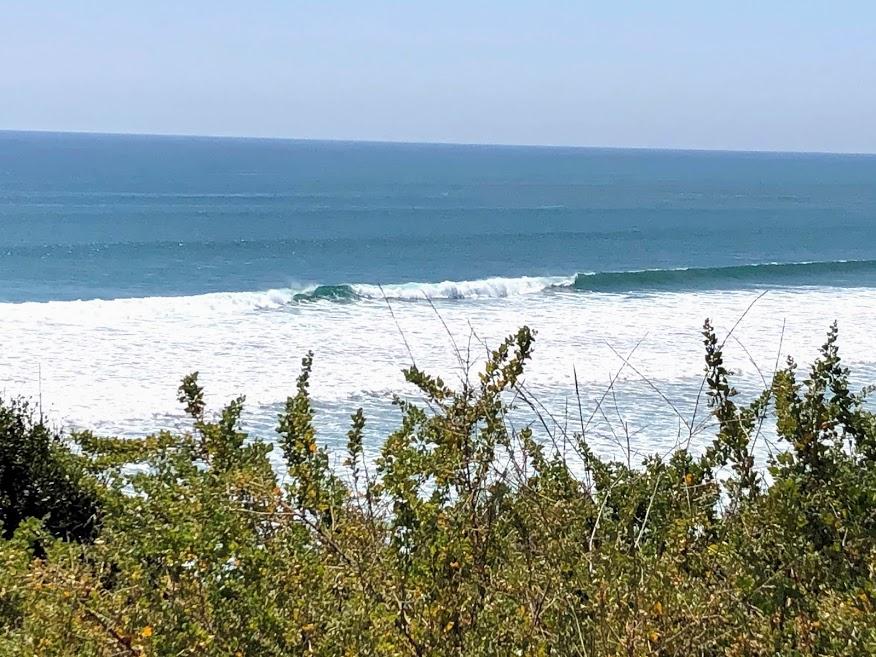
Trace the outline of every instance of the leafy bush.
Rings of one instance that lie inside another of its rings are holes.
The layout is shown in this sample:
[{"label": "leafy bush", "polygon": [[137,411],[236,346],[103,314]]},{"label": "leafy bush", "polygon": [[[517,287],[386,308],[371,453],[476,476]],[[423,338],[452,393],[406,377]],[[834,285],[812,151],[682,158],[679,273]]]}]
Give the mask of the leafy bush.
[{"label": "leafy bush", "polygon": [[5,401],[0,398],[0,526],[4,538],[9,539],[22,522],[29,517],[43,519],[45,527],[52,535],[61,538],[83,541],[94,537],[99,513],[98,501],[85,480],[81,462],[71,453],[58,434],[51,431],[41,420],[35,421],[33,412],[26,403],[20,400]]},{"label": "leafy bush", "polygon": [[[843,655],[876,653],[874,566],[876,557],[876,420],[850,386],[837,352],[835,326],[808,376],[802,377],[793,361],[777,373],[771,386],[749,404],[738,403],[716,333],[705,324],[707,397],[718,426],[714,441],[702,456],[681,448],[665,459],[650,457],[641,467],[600,459],[590,449],[583,431],[567,436],[583,466],[572,470],[561,451],[527,425],[516,431],[506,419],[513,400],[529,399],[521,379],[535,336],[524,327],[493,351],[481,375],[458,390],[412,366],[404,376],[422,392],[423,404],[397,400],[402,420],[373,463],[364,458],[362,409],[352,416],[345,473],[330,469],[328,454],[317,442],[309,394],[310,354],[304,359],[298,385],[278,420],[279,443],[289,475],[280,483],[269,463],[270,445],[248,438],[239,426],[244,399],[233,400],[214,420],[208,416],[196,374],[184,379],[179,396],[193,422],[188,434],[161,433],[142,440],[106,439],[85,432],[72,436],[91,480],[100,481],[101,531],[93,543],[68,542],[51,522],[26,521],[0,544],[0,654],[81,655]],[[783,449],[760,472],[751,454],[762,424],[773,421]],[[44,544],[45,558],[33,559],[28,547],[35,536]]]}]

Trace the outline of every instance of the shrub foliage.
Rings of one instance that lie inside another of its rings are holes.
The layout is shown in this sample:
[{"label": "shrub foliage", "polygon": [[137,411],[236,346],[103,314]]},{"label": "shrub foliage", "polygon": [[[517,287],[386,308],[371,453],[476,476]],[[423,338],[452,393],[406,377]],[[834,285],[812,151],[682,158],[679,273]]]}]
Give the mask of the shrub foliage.
[{"label": "shrub foliage", "polygon": [[[234,399],[215,417],[208,413],[196,373],[185,378],[179,392],[192,430],[123,440],[76,432],[70,449],[17,402],[0,403],[0,655],[381,655],[860,655],[876,653],[876,418],[864,407],[864,394],[850,391],[848,370],[840,362],[835,326],[814,365],[803,375],[793,361],[777,372],[767,390],[748,404],[738,402],[718,339],[708,321],[704,328],[706,394],[716,425],[714,442],[700,455],[682,447],[664,458],[652,457],[639,466],[596,457],[583,430],[563,436],[577,463],[540,431],[507,420],[512,405],[528,398],[522,378],[535,338],[525,327],[494,349],[480,375],[457,388],[412,366],[403,374],[422,393],[423,403],[396,400],[402,419],[374,460],[364,457],[362,409],[353,414],[344,469],[334,468],[317,439],[309,390],[312,355],[305,356],[297,389],[284,405],[277,428],[286,474],[279,479],[268,459],[273,446],[247,437],[239,423],[245,399]],[[763,470],[752,457],[764,423],[773,422],[780,445]]]}]

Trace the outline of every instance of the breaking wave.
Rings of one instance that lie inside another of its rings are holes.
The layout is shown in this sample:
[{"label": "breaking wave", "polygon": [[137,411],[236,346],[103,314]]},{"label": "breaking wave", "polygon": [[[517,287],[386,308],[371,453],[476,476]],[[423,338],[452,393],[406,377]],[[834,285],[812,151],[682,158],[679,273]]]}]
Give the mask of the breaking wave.
[{"label": "breaking wave", "polygon": [[421,282],[382,285],[361,283],[329,285],[325,284],[294,288],[249,292],[217,292],[191,296],[128,298],[105,300],[30,302],[3,305],[9,313],[13,307],[37,316],[57,305],[99,315],[106,313],[138,314],[159,309],[164,312],[191,312],[194,304],[203,311],[213,312],[274,309],[317,302],[350,303],[363,301],[490,300],[545,293],[582,292],[621,294],[660,292],[815,286],[876,288],[876,260],[826,262],[757,264],[710,268],[688,268],[586,273],[562,277],[496,277],[465,281]]}]

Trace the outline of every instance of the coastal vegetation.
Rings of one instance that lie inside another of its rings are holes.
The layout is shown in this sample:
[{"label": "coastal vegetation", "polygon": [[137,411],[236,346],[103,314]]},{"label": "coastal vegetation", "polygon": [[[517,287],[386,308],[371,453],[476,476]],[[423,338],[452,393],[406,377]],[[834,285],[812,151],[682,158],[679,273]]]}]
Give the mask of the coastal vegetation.
[{"label": "coastal vegetation", "polygon": [[[716,423],[708,446],[696,451],[683,442],[672,453],[636,463],[603,459],[589,447],[585,419],[559,436],[537,420],[518,427],[508,419],[513,406],[527,405],[536,419],[542,414],[522,382],[536,336],[525,326],[491,352],[482,370],[457,389],[412,365],[403,376],[420,391],[421,402],[398,399],[399,425],[384,441],[376,458],[366,458],[363,440],[367,417],[353,412],[343,467],[334,467],[316,432],[309,389],[312,355],[304,357],[297,385],[278,418],[276,446],[282,454],[282,475],[268,459],[274,446],[246,435],[240,423],[245,399],[234,399],[213,415],[195,373],[185,378],[178,392],[191,430],[136,439],[105,438],[86,431],[59,436],[24,402],[5,399],[0,412],[0,655],[219,655],[223,656],[352,655],[394,656],[457,655],[869,655],[876,651],[876,419],[840,359],[835,325],[815,362],[805,371],[789,360],[751,401],[740,402],[723,355],[723,342],[707,321],[703,330],[705,361],[702,396]],[[768,423],[778,445],[763,467],[755,460],[755,445]]]}]

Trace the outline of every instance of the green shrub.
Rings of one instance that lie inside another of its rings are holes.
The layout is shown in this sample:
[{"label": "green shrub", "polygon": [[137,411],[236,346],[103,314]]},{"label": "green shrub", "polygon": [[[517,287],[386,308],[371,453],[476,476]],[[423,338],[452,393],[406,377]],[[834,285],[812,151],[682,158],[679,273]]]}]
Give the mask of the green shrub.
[{"label": "green shrub", "polygon": [[[65,495],[47,497],[51,507],[0,540],[0,654],[81,655],[840,655],[876,653],[876,466],[876,420],[864,406],[864,394],[852,393],[837,351],[835,326],[809,375],[801,379],[793,362],[777,373],[771,386],[747,405],[739,402],[723,360],[722,346],[708,322],[704,328],[707,397],[718,426],[714,441],[701,456],[681,448],[666,458],[650,457],[639,467],[597,458],[582,431],[563,436],[583,465],[573,470],[542,428],[514,427],[507,417],[513,401],[530,400],[521,380],[535,337],[524,327],[493,351],[482,373],[457,390],[412,366],[404,376],[422,392],[422,404],[396,400],[402,419],[373,463],[363,458],[364,417],[360,409],[352,417],[345,472],[334,472],[314,430],[309,391],[311,355],[304,359],[298,385],[278,419],[279,442],[288,475],[279,482],[267,458],[272,446],[247,437],[239,426],[244,399],[235,399],[212,420],[196,375],[185,378],[179,396],[192,421],[191,431],[131,441],[74,434],[89,481],[100,481],[100,533],[92,543],[65,542],[51,519],[64,517]],[[768,473],[756,469],[752,453],[763,423],[774,421],[782,449],[769,460]],[[44,544],[45,558],[34,560],[27,548],[36,538]],[[67,480],[53,470],[39,481]]]}]

